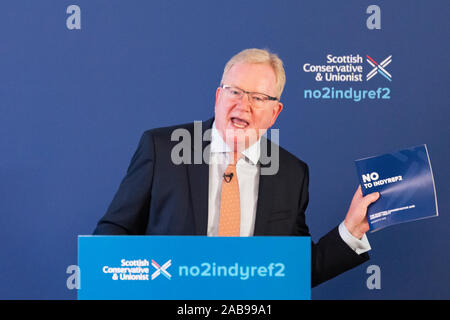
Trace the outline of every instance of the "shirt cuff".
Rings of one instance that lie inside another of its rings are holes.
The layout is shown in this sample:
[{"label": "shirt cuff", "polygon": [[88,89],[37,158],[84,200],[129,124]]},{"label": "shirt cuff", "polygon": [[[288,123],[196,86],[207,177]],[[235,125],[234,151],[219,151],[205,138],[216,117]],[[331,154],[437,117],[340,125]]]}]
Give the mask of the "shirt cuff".
[{"label": "shirt cuff", "polygon": [[372,249],[368,241],[366,234],[364,234],[362,238],[358,239],[351,234],[346,227],[343,221],[339,226],[338,230],[341,237],[344,242],[354,251],[359,255],[368,251]]}]

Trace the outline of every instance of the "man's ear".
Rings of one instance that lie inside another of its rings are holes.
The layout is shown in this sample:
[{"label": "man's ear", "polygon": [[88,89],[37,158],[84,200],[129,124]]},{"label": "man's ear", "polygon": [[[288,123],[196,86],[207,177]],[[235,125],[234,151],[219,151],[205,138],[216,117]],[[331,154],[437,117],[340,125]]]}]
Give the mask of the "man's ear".
[{"label": "man's ear", "polygon": [[274,105],[273,112],[272,121],[271,126],[273,126],[276,120],[281,112],[283,108],[283,104],[280,102],[279,101],[275,107]]},{"label": "man's ear", "polygon": [[219,86],[216,90],[216,102],[217,102],[220,92],[222,88],[220,87]]}]

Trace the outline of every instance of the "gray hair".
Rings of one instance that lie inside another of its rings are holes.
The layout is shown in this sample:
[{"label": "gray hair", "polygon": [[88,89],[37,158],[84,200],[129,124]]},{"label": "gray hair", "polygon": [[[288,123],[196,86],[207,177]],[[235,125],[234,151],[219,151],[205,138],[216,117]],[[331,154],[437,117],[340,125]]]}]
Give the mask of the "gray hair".
[{"label": "gray hair", "polygon": [[225,66],[221,82],[222,83],[226,73],[230,70],[232,66],[238,63],[245,63],[266,64],[270,65],[273,69],[275,73],[276,77],[276,89],[278,94],[278,98],[280,98],[284,88],[286,80],[285,72],[282,61],[276,54],[269,51],[265,49],[259,49],[254,48],[250,49],[246,49],[240,52],[235,55],[229,60]]}]

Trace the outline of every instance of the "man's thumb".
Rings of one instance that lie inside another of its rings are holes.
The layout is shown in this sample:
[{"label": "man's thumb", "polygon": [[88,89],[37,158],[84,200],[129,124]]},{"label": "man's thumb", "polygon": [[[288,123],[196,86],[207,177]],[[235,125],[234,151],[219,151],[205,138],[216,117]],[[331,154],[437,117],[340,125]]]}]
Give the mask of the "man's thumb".
[{"label": "man's thumb", "polygon": [[380,196],[379,192],[376,192],[372,193],[364,197],[365,202],[366,200],[367,205],[368,205],[378,200]]}]

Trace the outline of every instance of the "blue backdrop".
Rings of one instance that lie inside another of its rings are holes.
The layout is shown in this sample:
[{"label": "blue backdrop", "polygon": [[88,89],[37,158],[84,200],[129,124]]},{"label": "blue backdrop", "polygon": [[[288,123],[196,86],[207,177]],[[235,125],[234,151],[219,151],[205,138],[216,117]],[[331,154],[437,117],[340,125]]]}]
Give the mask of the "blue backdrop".
[{"label": "blue backdrop", "polygon": [[[142,132],[150,128],[207,119],[213,115],[215,93],[226,61],[240,50],[251,47],[270,48],[285,61],[287,84],[282,99],[285,107],[276,125],[280,130],[280,144],[309,164],[311,171],[310,202],[306,217],[315,241],[343,220],[358,182],[353,160],[424,143],[428,145],[435,178],[440,216],[436,218],[399,225],[368,235],[372,248],[370,261],[312,290],[312,299],[341,299],[450,298],[449,211],[450,207],[449,92],[449,29],[450,3],[446,1],[372,1],[358,0],[336,1],[225,1],[197,0],[192,1],[82,0],[63,1],[3,0],[0,5],[0,239],[0,299],[74,299],[77,292],[66,287],[66,267],[76,263],[77,234],[90,234],[109,204],[125,172]],[[304,64],[327,65],[326,56],[361,55],[363,70],[361,82],[318,81],[316,73],[304,72]],[[373,90],[388,88],[390,99],[331,99],[308,97],[308,89],[318,97],[323,87],[336,89]],[[366,76],[372,68],[366,60],[366,54],[379,63],[391,55],[393,60],[386,68],[392,79],[377,75],[366,81]],[[368,290],[366,268],[374,263],[381,269],[381,289]],[[381,29],[368,30],[366,8],[375,3],[381,10]],[[74,22],[66,10],[72,3],[80,7],[81,29],[68,29],[66,21]]]}]

